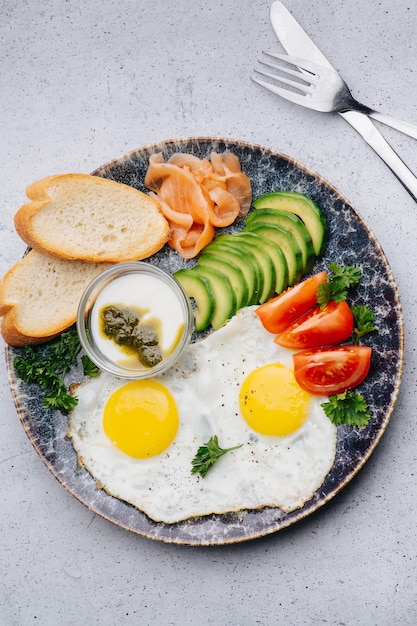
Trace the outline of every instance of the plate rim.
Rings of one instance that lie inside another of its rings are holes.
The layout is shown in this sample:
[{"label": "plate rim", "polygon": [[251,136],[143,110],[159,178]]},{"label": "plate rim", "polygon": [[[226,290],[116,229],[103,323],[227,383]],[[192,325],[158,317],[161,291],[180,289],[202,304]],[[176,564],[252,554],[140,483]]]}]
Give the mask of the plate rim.
[{"label": "plate rim", "polygon": [[[404,365],[404,318],[398,290],[392,270],[383,248],[359,212],[333,184],[312,169],[286,154],[252,142],[230,138],[211,136],[192,136],[183,138],[176,138],[154,142],[127,152],[96,168],[91,174],[99,177],[106,169],[118,164],[122,164],[140,153],[152,153],[177,144],[203,143],[223,143],[266,152],[268,155],[285,160],[295,168],[312,177],[328,190],[333,192],[351,211],[367,232],[383,261],[395,299],[398,328],[398,357],[396,361],[397,373],[390,401],[375,438],[353,470],[324,497],[314,504],[312,499],[301,508],[287,514],[285,519],[277,520],[277,527],[268,527],[255,534],[229,537],[217,541],[212,539],[187,540],[168,535],[163,536],[136,530],[97,509],[89,502],[84,499],[70,486],[66,484],[52,463],[45,457],[31,433],[28,424],[29,419],[20,405],[13,372],[12,358],[13,348],[5,343],[6,366],[9,385],[18,416],[31,443],[38,455],[51,473],[68,492],[91,511],[115,525],[135,534],[165,543],[181,545],[204,546],[230,545],[268,536],[292,525],[320,509],[331,500],[358,474],[375,450],[387,428],[396,405],[401,385]],[[153,522],[156,526],[178,526],[179,523],[169,524]],[[219,518],[228,514],[202,516]],[[143,515],[148,516],[132,505],[128,505]],[[113,496],[109,496],[124,504],[128,504]]]}]

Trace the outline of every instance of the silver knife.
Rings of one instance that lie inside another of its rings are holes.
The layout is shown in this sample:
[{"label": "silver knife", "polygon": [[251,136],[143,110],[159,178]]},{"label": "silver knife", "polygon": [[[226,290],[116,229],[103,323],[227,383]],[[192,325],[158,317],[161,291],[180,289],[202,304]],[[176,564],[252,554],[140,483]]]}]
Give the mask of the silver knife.
[{"label": "silver knife", "polygon": [[[288,54],[299,57],[308,59],[337,71],[314,43],[292,15],[280,1],[276,0],[272,3],[270,11],[271,22],[277,37]],[[362,137],[373,149],[387,165],[408,191],[415,201],[417,201],[417,179],[393,149],[383,137],[366,114],[355,111],[338,112]]]},{"label": "silver knife", "polygon": [[[270,11],[271,22],[277,36],[283,46],[290,55],[296,56],[310,60],[318,64],[326,67],[336,72],[337,71],[296,21],[292,15],[284,6],[281,2],[277,1],[272,4]],[[366,114],[376,120],[392,127],[397,130],[414,138],[417,138],[417,126],[397,119],[391,116],[370,109]]]}]

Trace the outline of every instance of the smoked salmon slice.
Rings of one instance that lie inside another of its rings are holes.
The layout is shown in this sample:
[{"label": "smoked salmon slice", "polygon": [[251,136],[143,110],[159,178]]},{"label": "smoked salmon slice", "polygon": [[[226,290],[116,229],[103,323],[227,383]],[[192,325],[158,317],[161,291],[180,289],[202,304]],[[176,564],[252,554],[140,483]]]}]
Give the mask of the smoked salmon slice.
[{"label": "smoked salmon slice", "polygon": [[251,185],[248,177],[242,172],[238,157],[229,151],[221,153],[212,152],[209,158],[201,159],[195,155],[183,153],[175,153],[166,162],[161,152],[151,155],[145,178],[145,186],[151,191],[150,195],[157,201],[172,230],[172,236],[168,243],[185,258],[193,258],[213,239],[216,227],[223,227],[232,224],[236,219],[245,217],[251,205],[252,195]]}]

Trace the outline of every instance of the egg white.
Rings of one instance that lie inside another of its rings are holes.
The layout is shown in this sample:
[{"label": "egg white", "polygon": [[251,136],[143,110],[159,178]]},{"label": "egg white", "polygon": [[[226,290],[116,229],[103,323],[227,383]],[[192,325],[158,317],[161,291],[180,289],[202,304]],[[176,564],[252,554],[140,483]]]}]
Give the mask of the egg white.
[{"label": "egg white", "polygon": [[[271,506],[289,512],[303,506],[316,492],[331,469],[335,458],[337,430],[324,413],[320,405],[326,398],[313,397],[308,418],[298,430],[285,437],[262,436],[250,429],[239,413],[239,392],[242,381],[254,368],[277,361],[292,368],[292,352],[274,344],[272,336],[262,326],[252,306],[239,311],[224,327],[200,342],[190,345],[175,367],[156,378],[171,391],[179,408],[180,423],[176,438],[169,448],[157,456],[147,459],[134,459],[124,454],[113,445],[104,432],[102,422],[104,406],[109,396],[126,382],[103,372],[78,387],[78,404],[70,417],[69,433],[81,462],[108,493],[132,504],[156,521],[171,523],[198,516]],[[204,479],[191,472],[191,461],[199,447],[213,435],[217,435],[221,448],[244,445],[220,458]]]}]

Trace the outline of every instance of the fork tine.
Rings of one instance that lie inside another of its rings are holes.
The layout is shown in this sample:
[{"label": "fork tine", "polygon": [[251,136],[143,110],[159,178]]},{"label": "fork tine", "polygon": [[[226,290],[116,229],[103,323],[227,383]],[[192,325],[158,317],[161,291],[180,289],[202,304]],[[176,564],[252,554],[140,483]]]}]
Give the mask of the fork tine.
[{"label": "fork tine", "polygon": [[[258,63],[262,63],[262,64],[289,75],[294,76],[300,80],[311,84],[311,79],[309,79],[309,75],[313,77],[311,72],[306,73],[297,69],[296,70],[292,69],[288,65],[291,65],[298,68],[299,67],[292,63],[288,63],[287,59],[283,59],[287,65],[287,66],[281,64],[282,63],[272,63],[269,61],[265,61],[262,59],[258,59]],[[262,54],[266,54],[276,59],[277,55],[273,55],[269,52],[265,52]]]},{"label": "fork tine", "polygon": [[[281,88],[268,82],[264,81],[252,76],[251,79],[256,83],[260,85],[285,99],[300,105],[309,107],[308,100],[306,100],[306,95],[301,95],[283,88]],[[262,74],[268,76],[268,74],[264,74],[255,70],[257,73]]]},{"label": "fork tine", "polygon": [[[308,74],[300,72],[299,69],[295,70],[280,64],[272,63],[258,58],[258,62],[266,66],[289,75],[295,77],[299,79],[301,86],[303,83],[310,84],[313,82],[309,78],[310,71]],[[269,55],[270,53],[265,52],[263,53]]]},{"label": "fork tine", "polygon": [[[313,88],[312,84],[306,80],[302,82],[290,79],[285,76],[256,69],[255,71],[260,74],[266,77],[270,78],[279,82],[284,83],[296,89],[302,93],[310,93]],[[270,67],[273,69],[287,73],[286,69],[270,64],[259,61],[268,67]],[[299,75],[299,72],[294,71],[294,72],[290,70],[288,73],[295,76]]]},{"label": "fork tine", "polygon": [[318,73],[320,66],[313,62],[307,59],[292,56],[278,53],[274,53],[266,51],[263,51],[263,54],[281,60],[302,70],[304,70],[314,75]]}]

